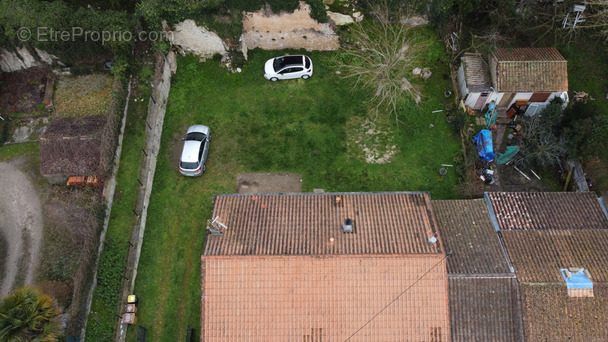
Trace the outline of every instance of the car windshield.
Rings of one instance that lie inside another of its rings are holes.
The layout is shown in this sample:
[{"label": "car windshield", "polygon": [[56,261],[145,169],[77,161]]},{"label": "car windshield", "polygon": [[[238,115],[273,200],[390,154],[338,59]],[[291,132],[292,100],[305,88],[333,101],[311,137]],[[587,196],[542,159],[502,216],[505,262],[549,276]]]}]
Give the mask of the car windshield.
[{"label": "car windshield", "polygon": [[186,141],[193,141],[191,140],[198,141],[202,141],[206,138],[205,134],[198,132],[191,132],[187,134],[185,138]]},{"label": "car windshield", "polygon": [[284,57],[279,57],[274,59],[273,65],[274,71],[277,72],[284,68],[285,66],[290,65],[297,65],[301,66],[302,64],[302,56],[282,56]]},{"label": "car windshield", "polygon": [[306,69],[310,68],[311,62],[310,58],[306,57],[305,58],[305,67]]},{"label": "car windshield", "polygon": [[187,170],[194,169],[198,168],[198,163],[196,162],[180,162],[180,167],[183,169]]}]

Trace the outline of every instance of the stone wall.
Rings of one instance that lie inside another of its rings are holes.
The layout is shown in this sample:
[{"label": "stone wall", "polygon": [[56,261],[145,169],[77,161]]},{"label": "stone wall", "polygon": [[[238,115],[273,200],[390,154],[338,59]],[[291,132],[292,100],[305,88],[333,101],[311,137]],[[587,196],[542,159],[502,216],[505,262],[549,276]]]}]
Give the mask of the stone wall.
[{"label": "stone wall", "polygon": [[300,8],[291,13],[272,14],[265,10],[245,13],[243,20],[243,33],[241,37],[241,43],[245,52],[248,49],[259,48],[270,50],[291,48],[292,49],[320,50],[322,51],[339,49],[339,40],[337,35],[329,23],[320,23],[310,17],[310,6],[304,2],[300,2]]}]

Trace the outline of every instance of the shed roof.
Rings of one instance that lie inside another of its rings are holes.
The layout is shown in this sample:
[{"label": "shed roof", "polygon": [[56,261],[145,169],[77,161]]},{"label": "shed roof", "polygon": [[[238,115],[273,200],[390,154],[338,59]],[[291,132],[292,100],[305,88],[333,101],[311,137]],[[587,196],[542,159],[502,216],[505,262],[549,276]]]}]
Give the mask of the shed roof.
[{"label": "shed roof", "polygon": [[98,172],[101,155],[100,145],[101,137],[101,133],[106,122],[106,118],[102,116],[93,116],[93,117],[57,119],[52,121],[47,129],[40,139],[41,158],[40,163],[40,172],[44,175],[62,174],[69,175],[90,175]]},{"label": "shed roof", "polygon": [[490,86],[491,84],[489,74],[489,69],[486,61],[479,55],[466,55],[460,59],[464,70],[467,88],[468,88],[470,92],[481,92],[490,90]]},{"label": "shed roof", "polygon": [[519,340],[516,283],[515,277],[509,277],[479,278],[449,277],[448,288],[450,316],[451,342],[458,342],[481,341],[488,342],[510,342]]},{"label": "shed roof", "polygon": [[593,282],[608,282],[608,230],[554,230],[550,231],[502,231],[501,233],[509,258],[521,283],[552,283],[566,285],[560,272],[560,268],[577,267],[583,267],[589,271]]},{"label": "shed roof", "polygon": [[[437,235],[428,193],[402,193],[328,193],[320,194],[306,193],[298,194],[218,195],[215,199],[213,217],[219,216],[221,222],[228,227],[221,235],[208,235],[204,255],[391,255],[443,253],[440,240],[434,244],[429,243],[429,238]],[[354,233],[343,233],[342,226],[348,217],[354,221]]]},{"label": "shed roof", "polygon": [[608,221],[594,193],[550,192],[525,193],[520,192],[490,192],[485,195],[489,199],[500,230],[559,229],[608,229]]},{"label": "shed roof", "polygon": [[449,341],[448,301],[444,257],[440,255],[425,256],[335,256],[329,257],[307,256],[202,256],[202,292],[201,341],[344,341],[354,334],[349,341]]},{"label": "shed roof", "polygon": [[547,92],[568,91],[568,85],[567,62],[557,49],[553,48],[499,48],[492,53],[492,57],[495,62],[494,78],[497,91],[506,92]]},{"label": "shed roof", "polygon": [[578,341],[582,342],[597,341],[608,341],[608,285],[604,284],[594,285],[594,297],[568,297],[566,285],[538,285],[520,284],[520,291],[522,310],[522,322],[525,341]]},{"label": "shed roof", "polygon": [[433,211],[435,215],[439,231],[446,250],[453,252],[448,259],[448,274],[497,274],[510,273],[510,269],[491,221],[487,207],[483,199],[475,199],[473,200],[450,200],[432,201]]}]

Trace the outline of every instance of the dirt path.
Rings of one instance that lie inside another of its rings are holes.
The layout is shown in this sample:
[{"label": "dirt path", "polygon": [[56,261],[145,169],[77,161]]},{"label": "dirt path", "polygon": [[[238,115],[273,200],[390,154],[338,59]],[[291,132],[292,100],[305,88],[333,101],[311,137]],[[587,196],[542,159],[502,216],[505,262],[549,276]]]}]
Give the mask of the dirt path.
[{"label": "dirt path", "polygon": [[[23,279],[26,284],[32,284],[34,280],[34,275],[40,261],[42,233],[42,210],[39,197],[30,179],[17,167],[15,162],[0,162],[0,232],[6,240],[6,260],[0,261],[5,263],[5,271],[0,277],[0,297],[5,295],[14,289],[16,278]],[[17,274],[24,271],[26,274]]]}]

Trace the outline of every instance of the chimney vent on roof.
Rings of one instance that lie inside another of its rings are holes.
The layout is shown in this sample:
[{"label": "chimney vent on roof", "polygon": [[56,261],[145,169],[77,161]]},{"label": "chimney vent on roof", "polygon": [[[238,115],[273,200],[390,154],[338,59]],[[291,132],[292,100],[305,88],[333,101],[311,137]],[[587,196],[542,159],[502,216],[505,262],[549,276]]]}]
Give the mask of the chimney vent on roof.
[{"label": "chimney vent on roof", "polygon": [[342,225],[343,232],[348,233],[352,233],[353,231],[353,223],[352,219],[348,218],[346,219],[345,220],[343,227]]},{"label": "chimney vent on roof", "polygon": [[338,207],[341,203],[341,198],[340,196],[336,196],[335,199],[335,203]]},{"label": "chimney vent on roof", "polygon": [[429,238],[428,241],[429,243],[433,245],[434,244],[437,242],[437,238],[433,236]]}]

